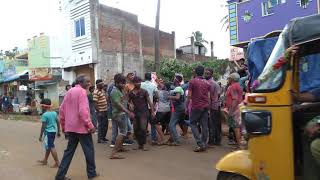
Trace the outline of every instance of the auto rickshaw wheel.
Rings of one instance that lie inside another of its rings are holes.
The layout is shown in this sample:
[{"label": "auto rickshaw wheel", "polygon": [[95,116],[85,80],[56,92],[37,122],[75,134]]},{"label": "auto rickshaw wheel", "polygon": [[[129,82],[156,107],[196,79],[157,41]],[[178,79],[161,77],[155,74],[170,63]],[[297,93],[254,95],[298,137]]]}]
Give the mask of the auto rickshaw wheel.
[{"label": "auto rickshaw wheel", "polygon": [[217,179],[218,180],[249,180],[249,179],[245,177],[238,174],[225,172],[220,171],[218,174]]}]

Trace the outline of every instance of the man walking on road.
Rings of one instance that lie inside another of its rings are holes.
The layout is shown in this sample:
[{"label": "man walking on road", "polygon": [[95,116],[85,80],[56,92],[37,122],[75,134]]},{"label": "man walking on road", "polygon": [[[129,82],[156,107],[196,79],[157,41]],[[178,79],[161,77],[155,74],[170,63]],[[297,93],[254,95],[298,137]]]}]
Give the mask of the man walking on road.
[{"label": "man walking on road", "polygon": [[205,77],[208,82],[209,82],[210,86],[210,93],[211,97],[210,108],[210,115],[208,124],[209,126],[209,138],[208,145],[210,146],[217,145],[221,145],[221,127],[220,110],[220,106],[219,97],[221,92],[220,91],[220,87],[213,79],[213,69],[209,68],[205,70]]},{"label": "man walking on road", "polygon": [[[195,68],[196,77],[189,82],[189,88],[187,108],[191,99],[191,114],[190,118],[191,122],[191,129],[198,146],[194,151],[197,152],[201,152],[206,151],[207,146],[208,130],[208,111],[210,95],[210,85],[208,81],[207,81],[203,78],[204,72],[204,68],[203,66],[199,66]],[[197,124],[200,123],[201,129],[201,138],[200,135],[199,130]]]},{"label": "man walking on road", "polygon": [[77,85],[73,88],[69,90],[65,96],[60,108],[60,116],[61,126],[64,133],[68,133],[68,144],[63,157],[58,171],[56,175],[56,180],[70,180],[66,176],[68,169],[70,165],[78,144],[80,142],[82,148],[85,155],[87,167],[87,175],[90,180],[100,175],[96,174],[95,158],[94,147],[92,138],[92,134],[96,131],[90,119],[90,113],[89,106],[86,89],[88,88],[90,81],[85,75],[81,75],[76,78]]},{"label": "man walking on road", "polygon": [[98,122],[98,143],[107,143],[108,140],[106,138],[108,127],[108,114],[107,99],[106,94],[104,90],[104,84],[102,80],[101,79],[97,79],[99,80],[96,80],[96,85],[97,87],[93,94],[93,100],[95,104],[95,106]]}]

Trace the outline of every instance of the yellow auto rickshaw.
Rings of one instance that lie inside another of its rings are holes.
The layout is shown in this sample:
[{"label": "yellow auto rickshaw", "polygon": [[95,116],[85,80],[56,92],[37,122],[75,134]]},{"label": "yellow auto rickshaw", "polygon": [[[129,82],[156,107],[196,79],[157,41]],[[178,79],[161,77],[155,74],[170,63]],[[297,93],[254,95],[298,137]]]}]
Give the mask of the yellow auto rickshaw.
[{"label": "yellow auto rickshaw", "polygon": [[[320,54],[320,33],[320,15],[315,15],[291,20],[281,33],[263,71],[255,83],[253,83],[254,88],[253,93],[248,94],[248,102],[241,112],[241,116],[249,137],[247,150],[236,151],[226,155],[216,164],[216,168],[219,172],[217,180],[284,180],[319,180],[320,169],[310,151],[310,141],[304,133],[304,128],[307,122],[320,114],[320,104],[315,102],[311,103],[295,103],[292,92],[302,92],[302,87],[306,89],[320,86],[317,80],[320,79]],[[292,46],[299,46],[299,55],[284,57],[286,49]],[[307,58],[313,58],[313,65],[308,64]]]}]

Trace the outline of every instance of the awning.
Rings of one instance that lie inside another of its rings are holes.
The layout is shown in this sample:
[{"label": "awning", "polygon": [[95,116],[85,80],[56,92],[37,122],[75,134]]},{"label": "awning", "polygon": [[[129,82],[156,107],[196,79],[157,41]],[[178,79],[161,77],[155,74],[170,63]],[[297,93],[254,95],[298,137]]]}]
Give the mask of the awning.
[{"label": "awning", "polygon": [[26,70],[18,74],[13,74],[15,75],[10,76],[3,80],[3,84],[4,83],[17,80],[19,79],[23,80],[27,80],[29,79],[28,74],[28,70]]},{"label": "awning", "polygon": [[50,80],[52,81],[35,81],[35,86],[38,87],[52,85],[59,83],[58,82],[54,80]]}]

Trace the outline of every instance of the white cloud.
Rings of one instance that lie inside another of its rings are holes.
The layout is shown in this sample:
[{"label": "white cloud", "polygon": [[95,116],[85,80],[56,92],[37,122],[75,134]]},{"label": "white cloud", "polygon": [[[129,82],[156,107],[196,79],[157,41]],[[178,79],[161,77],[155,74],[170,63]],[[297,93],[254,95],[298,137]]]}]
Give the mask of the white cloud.
[{"label": "white cloud", "polygon": [[[228,12],[225,8],[221,6],[225,0],[161,0],[161,10],[160,29],[168,32],[175,31],[176,35],[177,46],[185,45],[190,43],[188,38],[192,32],[198,30],[202,32],[205,39],[209,41],[214,41],[215,45],[215,55],[224,58],[229,56],[229,40],[228,33],[221,29],[220,19]],[[26,40],[44,31],[47,35],[58,35],[63,28],[60,24],[59,17],[59,0],[29,0],[27,1],[19,0],[2,1],[0,15],[1,19],[0,38],[0,49],[6,50],[11,49],[16,46],[21,47],[26,47]],[[157,0],[100,0],[100,2],[105,4],[125,10],[138,15],[140,22],[150,26],[154,26]]]}]

